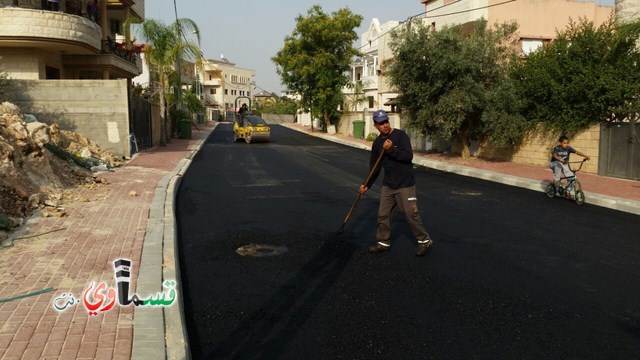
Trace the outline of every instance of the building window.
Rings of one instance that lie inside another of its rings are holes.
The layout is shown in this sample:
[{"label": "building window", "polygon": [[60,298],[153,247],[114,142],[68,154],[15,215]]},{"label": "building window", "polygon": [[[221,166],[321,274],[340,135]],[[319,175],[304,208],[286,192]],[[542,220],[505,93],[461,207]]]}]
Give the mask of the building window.
[{"label": "building window", "polygon": [[228,95],[228,89],[225,89],[224,92],[225,95]]},{"label": "building window", "polygon": [[211,81],[212,80],[212,76],[210,74],[209,76],[209,80]]},{"label": "building window", "polygon": [[374,106],[374,97],[372,96],[368,96],[368,106],[369,108],[373,108]]},{"label": "building window", "polygon": [[51,80],[54,79],[56,80],[61,78],[61,73],[59,69],[54,67],[46,66],[45,69],[45,75],[47,80]]},{"label": "building window", "polygon": [[534,39],[523,39],[521,40],[522,48],[522,54],[527,55],[535,51],[543,46],[543,42],[542,40]]}]

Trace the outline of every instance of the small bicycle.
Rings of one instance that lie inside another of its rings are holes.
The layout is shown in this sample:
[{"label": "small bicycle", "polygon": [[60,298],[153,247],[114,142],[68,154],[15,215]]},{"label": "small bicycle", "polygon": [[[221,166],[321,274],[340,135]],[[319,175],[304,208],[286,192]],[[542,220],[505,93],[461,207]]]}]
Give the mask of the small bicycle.
[{"label": "small bicycle", "polygon": [[[583,159],[582,161],[576,162],[568,162],[569,169],[574,173],[574,176],[560,178],[561,182],[559,187],[552,182],[546,186],[545,193],[549,198],[560,197],[575,201],[577,205],[583,205],[585,202],[585,196],[580,183],[577,178],[577,174],[581,169],[584,163],[588,159]],[[576,164],[578,163],[581,165],[576,169],[572,169],[570,164]],[[566,181],[566,185],[562,185],[563,181]]]}]

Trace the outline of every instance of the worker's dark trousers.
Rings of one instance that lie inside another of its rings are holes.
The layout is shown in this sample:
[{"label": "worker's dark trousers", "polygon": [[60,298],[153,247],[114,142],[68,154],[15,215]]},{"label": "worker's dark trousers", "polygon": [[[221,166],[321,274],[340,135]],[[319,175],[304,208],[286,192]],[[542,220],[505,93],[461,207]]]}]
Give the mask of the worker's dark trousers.
[{"label": "worker's dark trousers", "polygon": [[405,188],[395,189],[383,186],[381,191],[378,215],[377,232],[376,239],[381,245],[390,246],[391,215],[397,206],[404,214],[411,230],[419,243],[426,243],[431,239],[426,230],[419,213],[417,203],[416,190],[415,186]]}]

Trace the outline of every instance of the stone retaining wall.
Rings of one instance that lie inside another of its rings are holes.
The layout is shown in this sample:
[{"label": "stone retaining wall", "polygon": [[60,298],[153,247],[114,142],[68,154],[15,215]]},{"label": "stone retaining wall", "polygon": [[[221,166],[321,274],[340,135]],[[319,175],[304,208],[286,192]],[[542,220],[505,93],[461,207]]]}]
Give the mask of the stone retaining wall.
[{"label": "stone retaining wall", "polygon": [[32,113],[41,121],[51,124],[56,123],[63,129],[75,131],[96,142],[101,148],[119,156],[130,156],[129,129],[129,111],[127,85],[127,80],[16,80],[24,90],[17,94],[16,104],[22,108],[23,113]]}]

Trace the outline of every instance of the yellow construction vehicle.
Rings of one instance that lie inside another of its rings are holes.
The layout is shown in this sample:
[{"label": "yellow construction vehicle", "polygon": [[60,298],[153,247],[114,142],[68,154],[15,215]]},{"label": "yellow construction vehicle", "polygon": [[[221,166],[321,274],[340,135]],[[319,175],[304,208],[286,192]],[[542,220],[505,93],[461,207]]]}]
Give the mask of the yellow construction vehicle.
[{"label": "yellow construction vehicle", "polygon": [[244,139],[246,143],[257,142],[268,142],[270,139],[270,128],[264,120],[258,116],[254,115],[238,115],[238,120],[234,122],[233,133],[234,131],[234,140],[237,141]]},{"label": "yellow construction vehicle", "polygon": [[242,98],[248,99],[249,104],[251,104],[250,98],[246,97],[239,97],[235,103],[237,111],[231,112],[230,115],[234,120],[233,131],[234,141],[244,140],[246,143],[257,142],[268,142],[270,139],[270,127],[261,117],[251,114],[250,105],[248,107],[244,104],[238,109],[238,101]]}]

